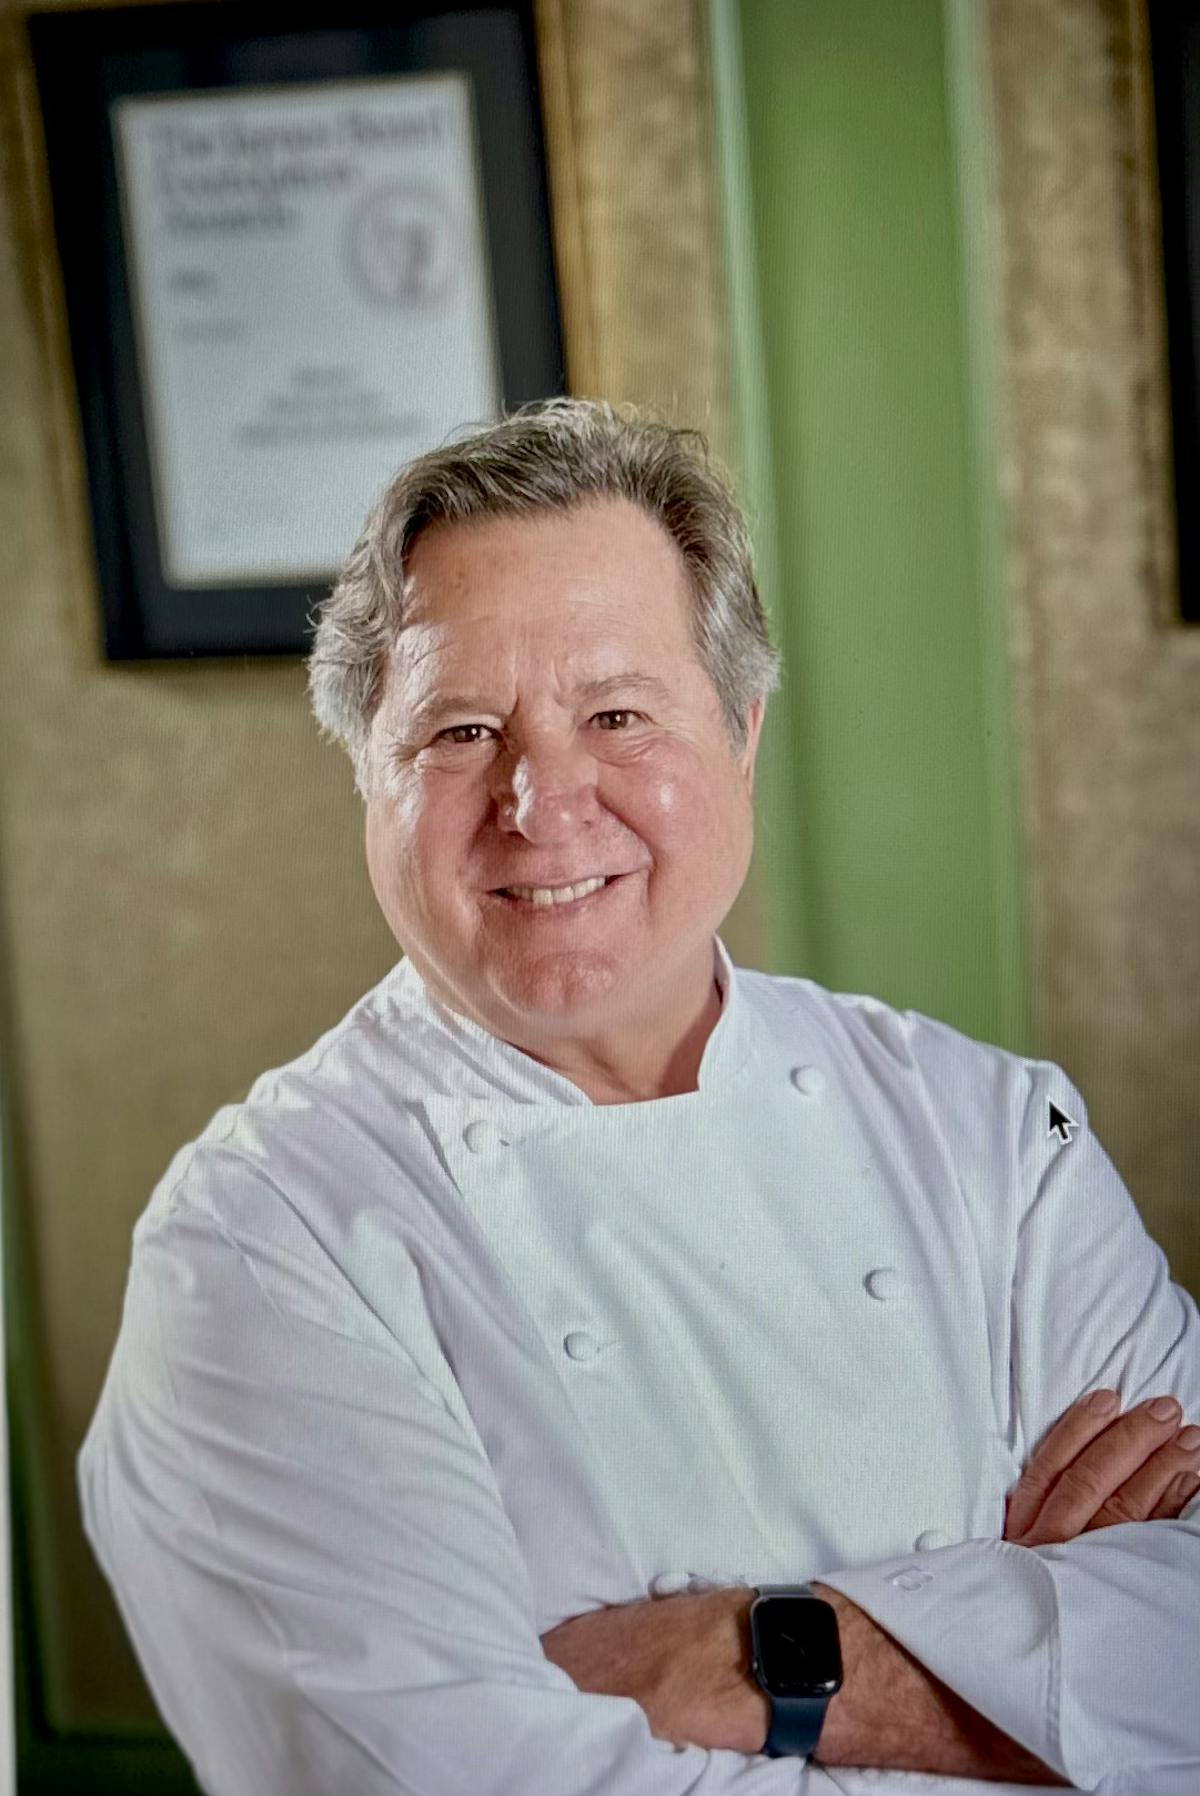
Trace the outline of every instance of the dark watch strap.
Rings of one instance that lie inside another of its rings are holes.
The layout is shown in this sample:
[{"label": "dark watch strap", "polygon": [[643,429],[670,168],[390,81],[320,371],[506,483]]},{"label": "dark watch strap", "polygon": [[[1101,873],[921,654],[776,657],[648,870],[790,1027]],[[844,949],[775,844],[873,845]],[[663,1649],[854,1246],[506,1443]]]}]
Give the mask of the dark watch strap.
[{"label": "dark watch strap", "polygon": [[810,1755],[818,1744],[830,1698],[771,1697],[771,1720],[764,1751],[767,1756]]}]

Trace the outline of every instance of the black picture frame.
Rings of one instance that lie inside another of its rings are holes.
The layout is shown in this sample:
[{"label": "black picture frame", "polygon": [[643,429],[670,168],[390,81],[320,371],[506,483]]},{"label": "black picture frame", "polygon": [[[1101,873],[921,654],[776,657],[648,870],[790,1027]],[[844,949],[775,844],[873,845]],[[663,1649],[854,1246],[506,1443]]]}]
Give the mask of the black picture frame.
[{"label": "black picture frame", "polygon": [[337,570],[299,585],[269,583],[181,588],[167,579],[154,493],[148,396],[142,386],[110,107],[125,96],[203,93],[218,89],[281,87],[433,72],[466,72],[473,92],[486,242],[491,264],[497,360],[504,408],[567,391],[540,103],[533,0],[474,6],[459,0],[390,0],[290,7],[237,0],[181,0],[170,4],[30,13],[27,23],[44,130],[50,188],[82,432],[106,656],[110,660],[304,654],[311,643],[311,612]]},{"label": "black picture frame", "polygon": [[1179,582],[1179,617],[1184,623],[1200,624],[1200,0],[1147,0],[1157,146],[1171,403]]}]

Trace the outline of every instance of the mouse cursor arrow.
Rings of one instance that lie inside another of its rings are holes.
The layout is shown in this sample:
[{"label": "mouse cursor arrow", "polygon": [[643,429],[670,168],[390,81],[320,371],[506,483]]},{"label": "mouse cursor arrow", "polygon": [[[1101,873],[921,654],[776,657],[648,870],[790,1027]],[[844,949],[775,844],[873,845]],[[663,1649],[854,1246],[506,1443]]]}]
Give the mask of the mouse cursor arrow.
[{"label": "mouse cursor arrow", "polygon": [[1049,1104],[1049,1123],[1048,1134],[1056,1135],[1065,1143],[1069,1143],[1071,1139],[1071,1131],[1077,1129],[1079,1125],[1050,1099]]}]

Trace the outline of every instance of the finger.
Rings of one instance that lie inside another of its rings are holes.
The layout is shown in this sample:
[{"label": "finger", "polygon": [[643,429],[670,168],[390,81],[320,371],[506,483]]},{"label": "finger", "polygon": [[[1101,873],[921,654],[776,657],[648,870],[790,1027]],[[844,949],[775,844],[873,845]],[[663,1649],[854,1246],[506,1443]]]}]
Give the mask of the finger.
[{"label": "finger", "polygon": [[[1066,1467],[1048,1493],[1033,1524],[1022,1534],[1022,1544],[1030,1545],[1072,1539],[1082,1532],[1103,1504],[1142,1467],[1149,1457],[1178,1433],[1182,1414],[1174,1400],[1152,1399],[1116,1419]],[[1152,1412],[1157,1406],[1165,1413],[1156,1417]]]},{"label": "finger", "polygon": [[1085,1531],[1127,1522],[1149,1519],[1177,1479],[1197,1470],[1200,1459],[1200,1429],[1188,1426],[1155,1453],[1120,1487],[1104,1502],[1086,1525]]},{"label": "finger", "polygon": [[1091,1441],[1108,1427],[1119,1407],[1119,1393],[1110,1389],[1101,1389],[1090,1394],[1071,1406],[1042,1439],[1009,1499],[1006,1516],[1005,1537],[1011,1540],[1030,1526],[1036,1518],[1047,1495],[1059,1476]]},{"label": "finger", "polygon": [[1177,1519],[1200,1489],[1200,1473],[1192,1471],[1180,1474],[1167,1489],[1148,1519]]},{"label": "finger", "polygon": [[1200,1472],[1200,1427],[1189,1426],[1184,1428],[1147,1460],[1141,1468],[1103,1503],[1087,1527],[1101,1527],[1124,1521],[1149,1519],[1172,1486]]}]

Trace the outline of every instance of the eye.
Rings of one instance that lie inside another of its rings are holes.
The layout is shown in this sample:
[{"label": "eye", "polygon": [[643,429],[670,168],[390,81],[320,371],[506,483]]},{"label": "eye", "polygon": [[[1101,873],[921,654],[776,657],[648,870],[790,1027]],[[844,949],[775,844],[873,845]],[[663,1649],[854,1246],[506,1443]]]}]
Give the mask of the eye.
[{"label": "eye", "polygon": [[[435,736],[434,741],[441,741],[451,737],[462,731],[483,729],[489,727],[478,724],[465,724],[444,729]],[[452,746],[474,745],[472,744],[452,743]]]},{"label": "eye", "polygon": [[[477,730],[486,730],[492,727],[477,723],[466,723],[461,725],[451,726],[439,732],[433,740],[438,741],[456,736],[459,732]],[[629,709],[618,709],[597,713],[594,717],[607,717],[636,718],[641,714]],[[450,742],[449,746],[475,746],[474,742]],[[625,733],[622,729],[609,733]]]}]

